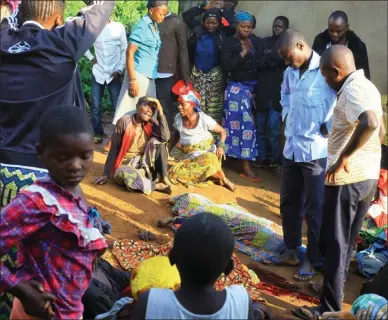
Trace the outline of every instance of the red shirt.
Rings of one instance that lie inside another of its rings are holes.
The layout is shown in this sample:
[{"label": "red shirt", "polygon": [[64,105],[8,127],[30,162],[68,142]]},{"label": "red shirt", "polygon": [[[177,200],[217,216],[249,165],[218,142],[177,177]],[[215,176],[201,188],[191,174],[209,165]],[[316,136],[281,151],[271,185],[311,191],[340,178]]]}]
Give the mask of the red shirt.
[{"label": "red shirt", "polygon": [[21,280],[35,280],[41,283],[46,291],[50,292],[58,298],[54,304],[55,318],[64,319],[81,319],[83,314],[83,305],[81,300],[92,279],[92,264],[98,252],[108,247],[105,240],[99,230],[93,227],[94,223],[101,218],[92,215],[90,208],[83,204],[81,198],[77,198],[62,188],[48,177],[39,180],[19,193],[8,206],[1,211],[0,250],[0,256],[4,255],[11,247],[18,245],[18,263],[20,267],[15,275],[8,270],[5,265],[1,263],[0,292],[7,291],[13,287]]}]

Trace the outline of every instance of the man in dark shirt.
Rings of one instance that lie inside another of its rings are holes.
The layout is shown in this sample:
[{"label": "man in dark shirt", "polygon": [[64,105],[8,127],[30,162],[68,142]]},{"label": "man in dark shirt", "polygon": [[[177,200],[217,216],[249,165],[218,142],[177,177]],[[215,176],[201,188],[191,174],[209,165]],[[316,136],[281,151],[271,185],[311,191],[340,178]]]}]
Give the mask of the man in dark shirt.
[{"label": "man in dark shirt", "polygon": [[315,37],[312,49],[320,55],[322,55],[325,50],[332,45],[341,44],[347,46],[352,52],[355,59],[356,67],[358,69],[363,69],[366,77],[370,80],[370,73],[367,49],[365,44],[354,32],[349,29],[348,17],[346,13],[342,11],[335,11],[330,16],[328,22],[328,29],[319,34]]},{"label": "man in dark shirt", "polygon": [[[38,129],[41,115],[48,109],[60,105],[75,105],[86,110],[77,63],[91,46],[106,24],[114,8],[114,1],[87,1],[91,3],[79,17],[67,20],[65,24],[63,19],[65,4],[63,0],[46,1],[22,0],[19,10],[21,15],[15,12],[13,16],[3,20],[1,24],[1,36],[0,53],[1,57],[0,72],[0,125],[1,129],[0,134],[0,157],[2,164],[19,165],[43,168],[36,154],[35,145],[39,139]],[[23,16],[23,24],[17,19]]]},{"label": "man in dark shirt", "polygon": [[283,59],[278,55],[276,47],[276,42],[283,31],[289,28],[289,21],[287,17],[279,16],[274,19],[272,29],[273,35],[260,40],[262,49],[259,55],[259,59],[258,66],[259,70],[258,75],[259,77],[256,89],[256,119],[257,141],[258,154],[256,167],[262,167],[268,160],[271,169],[275,169],[279,167],[281,156],[280,144],[281,128],[281,116],[282,108],[280,102],[280,88],[283,78],[283,74],[286,67]]},{"label": "man in dark shirt", "polygon": [[181,17],[171,12],[169,12],[165,17],[164,21],[158,25],[160,31],[160,35],[162,43],[159,53],[158,68],[158,77],[155,82],[156,86],[156,91],[157,97],[163,107],[163,110],[166,116],[170,132],[173,128],[174,117],[177,111],[172,99],[172,88],[176,81],[180,79],[184,80],[187,84],[190,80],[189,61],[187,43],[186,29]]}]

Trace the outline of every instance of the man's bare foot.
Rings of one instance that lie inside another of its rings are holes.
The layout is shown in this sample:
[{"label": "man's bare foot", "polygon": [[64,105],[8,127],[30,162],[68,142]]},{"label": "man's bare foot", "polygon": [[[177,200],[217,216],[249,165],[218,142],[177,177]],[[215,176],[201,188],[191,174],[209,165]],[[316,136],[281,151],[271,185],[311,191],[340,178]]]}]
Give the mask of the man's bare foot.
[{"label": "man's bare foot", "polygon": [[161,192],[161,193],[165,193],[169,195],[172,193],[171,187],[170,186],[163,183],[156,183],[155,188],[155,190]]},{"label": "man's bare foot", "polygon": [[242,161],[243,171],[243,175],[247,178],[253,180],[255,180],[259,178],[255,173],[252,168],[252,166],[251,161],[244,160]]},{"label": "man's bare foot", "polygon": [[228,189],[233,192],[235,192],[237,188],[230,180],[226,179],[225,178],[224,185],[227,189]]},{"label": "man's bare foot", "polygon": [[167,176],[163,177],[161,177],[159,182],[166,185],[171,186],[172,184]]}]

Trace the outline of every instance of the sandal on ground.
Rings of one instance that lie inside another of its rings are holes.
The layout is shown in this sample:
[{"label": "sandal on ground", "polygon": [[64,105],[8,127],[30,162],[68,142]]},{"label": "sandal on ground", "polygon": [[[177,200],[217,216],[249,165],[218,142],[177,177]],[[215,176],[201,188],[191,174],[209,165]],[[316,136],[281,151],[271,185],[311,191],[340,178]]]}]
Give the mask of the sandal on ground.
[{"label": "sandal on ground", "polygon": [[139,230],[137,236],[139,239],[145,241],[145,242],[154,241],[156,238],[154,234],[148,231],[143,230]]},{"label": "sandal on ground", "polygon": [[261,182],[262,180],[261,178],[257,177],[250,177],[246,175],[243,173],[241,173],[240,176],[241,177],[246,179],[252,182]]},{"label": "sandal on ground", "polygon": [[306,282],[312,280],[312,278],[316,275],[316,271],[315,270],[312,272],[304,272],[300,270],[302,269],[298,269],[297,273],[293,275],[294,280],[301,282]]},{"label": "sandal on ground", "polygon": [[321,313],[319,307],[312,307],[304,306],[302,307],[293,309],[292,312],[293,315],[299,319],[308,320],[316,320],[321,319]]},{"label": "sandal on ground", "polygon": [[296,266],[300,265],[300,263],[299,259],[290,259],[282,261],[275,255],[273,255],[266,258],[262,261],[263,264],[268,265],[288,266]]},{"label": "sandal on ground", "polygon": [[252,307],[253,307],[254,319],[262,320],[271,319],[271,309],[267,306],[261,303],[255,302]]}]

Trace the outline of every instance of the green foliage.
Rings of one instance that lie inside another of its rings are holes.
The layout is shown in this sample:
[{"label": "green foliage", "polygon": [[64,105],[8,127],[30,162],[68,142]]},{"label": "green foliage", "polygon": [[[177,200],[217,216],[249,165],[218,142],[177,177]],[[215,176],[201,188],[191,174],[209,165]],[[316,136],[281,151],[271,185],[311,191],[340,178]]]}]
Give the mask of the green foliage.
[{"label": "green foliage", "polygon": [[[137,1],[127,0],[129,1],[116,1],[115,9],[112,15],[112,20],[123,23],[128,31],[128,26],[133,27],[147,11],[146,4],[147,6],[147,0]],[[86,101],[90,104],[91,98],[91,89],[90,87],[92,79],[92,64],[85,56],[79,60],[79,65],[84,92]],[[66,1],[66,5],[65,18],[69,17],[76,16],[81,8],[85,7],[84,1]],[[106,90],[103,100],[102,105],[104,112],[112,112],[113,108],[111,104]],[[178,11],[179,1],[169,1],[169,10],[177,14]]]}]

